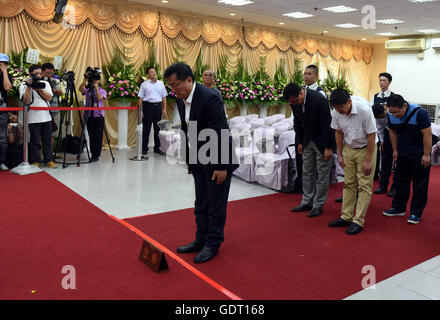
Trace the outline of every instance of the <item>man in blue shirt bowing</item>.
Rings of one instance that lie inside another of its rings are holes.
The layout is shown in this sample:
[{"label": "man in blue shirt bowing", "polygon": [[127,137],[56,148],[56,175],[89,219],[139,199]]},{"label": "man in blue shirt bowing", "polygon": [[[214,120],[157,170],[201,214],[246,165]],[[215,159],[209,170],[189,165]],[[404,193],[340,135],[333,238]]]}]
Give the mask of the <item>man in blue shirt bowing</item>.
[{"label": "man in blue shirt bowing", "polygon": [[392,94],[387,101],[390,132],[390,138],[393,149],[393,157],[397,164],[394,181],[396,188],[396,194],[392,202],[392,208],[383,212],[384,216],[404,216],[410,193],[411,181],[413,184],[413,195],[410,207],[410,216],[407,222],[413,224],[418,224],[421,220],[422,213],[427,203],[431,156],[432,139],[431,122],[428,113],[424,109],[417,105],[406,102],[402,96],[397,94]]}]

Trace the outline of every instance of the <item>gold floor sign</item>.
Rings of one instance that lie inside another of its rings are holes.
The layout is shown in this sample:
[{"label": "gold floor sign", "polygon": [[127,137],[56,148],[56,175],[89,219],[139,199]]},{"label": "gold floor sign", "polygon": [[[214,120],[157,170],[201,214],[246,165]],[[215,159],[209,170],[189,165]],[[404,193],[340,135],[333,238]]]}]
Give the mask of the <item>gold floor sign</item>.
[{"label": "gold floor sign", "polygon": [[139,259],[143,262],[155,272],[157,273],[161,271],[169,270],[163,251],[160,250],[144,239]]}]

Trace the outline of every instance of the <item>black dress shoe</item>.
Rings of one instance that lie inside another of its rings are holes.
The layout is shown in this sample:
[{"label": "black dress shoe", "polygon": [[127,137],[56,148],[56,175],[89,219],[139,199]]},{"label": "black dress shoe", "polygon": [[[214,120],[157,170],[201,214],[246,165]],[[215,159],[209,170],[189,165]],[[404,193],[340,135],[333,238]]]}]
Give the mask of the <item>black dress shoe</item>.
[{"label": "black dress shoe", "polygon": [[310,218],[318,216],[322,213],[322,209],[314,208],[307,214],[307,217],[311,217]]},{"label": "black dress shoe", "polygon": [[347,227],[346,233],[350,235],[354,235],[362,231],[363,229],[364,228],[355,223],[351,223],[348,228]]},{"label": "black dress shoe", "polygon": [[160,155],[164,155],[166,153],[164,153],[160,150],[156,150],[153,152]]},{"label": "black dress shoe", "polygon": [[338,198],[335,198],[335,202],[340,203],[344,202],[343,201],[343,197],[342,196]]},{"label": "black dress shoe", "polygon": [[386,191],[388,191],[386,186],[382,185],[380,185],[374,192],[374,194],[384,194],[388,192]]},{"label": "black dress shoe", "polygon": [[293,212],[297,212],[308,211],[312,209],[313,207],[310,205],[301,205],[303,204],[300,205],[295,207],[290,210]]},{"label": "black dress shoe", "polygon": [[351,225],[351,222],[341,219],[343,218],[339,218],[335,220],[330,222],[328,225],[330,227],[343,227]]},{"label": "black dress shoe", "polygon": [[178,247],[177,250],[178,253],[185,253],[198,252],[202,250],[204,246],[203,244],[198,243],[195,241],[191,243],[190,244]]},{"label": "black dress shoe", "polygon": [[218,249],[213,249],[208,247],[204,247],[200,252],[194,259],[194,262],[197,263],[203,263],[208,261],[214,257],[218,253]]},{"label": "black dress shoe", "polygon": [[142,153],[142,155],[146,155],[148,152],[148,150],[143,150]]},{"label": "black dress shoe", "polygon": [[387,196],[390,197],[395,197],[396,193],[396,189],[395,187],[391,187],[390,191]]}]

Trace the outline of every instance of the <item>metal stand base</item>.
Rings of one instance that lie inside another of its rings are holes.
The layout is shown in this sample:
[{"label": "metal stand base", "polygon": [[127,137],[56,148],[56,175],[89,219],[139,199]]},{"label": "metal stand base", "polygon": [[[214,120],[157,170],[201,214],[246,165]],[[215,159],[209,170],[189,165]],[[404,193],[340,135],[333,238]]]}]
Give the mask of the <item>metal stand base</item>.
[{"label": "metal stand base", "polygon": [[31,165],[27,162],[23,162],[18,166],[12,169],[10,172],[13,173],[20,175],[28,175],[43,172],[41,169],[33,165]]},{"label": "metal stand base", "polygon": [[129,158],[129,160],[136,161],[145,161],[149,159],[147,156],[143,156],[139,157],[140,156],[137,156]]}]

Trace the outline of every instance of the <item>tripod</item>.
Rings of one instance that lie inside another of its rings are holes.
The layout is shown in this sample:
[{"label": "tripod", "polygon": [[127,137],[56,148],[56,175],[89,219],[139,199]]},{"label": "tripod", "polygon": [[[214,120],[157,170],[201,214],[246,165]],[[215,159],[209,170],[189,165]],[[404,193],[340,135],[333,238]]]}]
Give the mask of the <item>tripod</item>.
[{"label": "tripod", "polygon": [[[95,106],[96,89],[91,85],[88,85],[87,89],[91,98],[91,104],[94,108]],[[112,162],[115,163],[115,159],[113,155],[110,143],[110,139],[109,139],[107,130],[105,124],[105,120],[104,122],[104,126],[103,130],[106,138],[110,153],[112,158]],[[79,167],[79,158],[81,151],[83,147],[84,139],[84,131],[83,129],[81,136],[80,148],[80,152],[78,156],[78,164],[77,164]],[[87,126],[87,121],[89,117],[88,112],[84,112],[84,126]],[[89,139],[90,137],[90,132],[89,134]],[[89,163],[90,161],[90,156],[89,158]],[[92,113],[94,112],[93,110]],[[102,140],[101,143],[102,145]]]},{"label": "tripod", "polygon": [[[64,122],[65,126],[65,139],[63,147],[63,158],[62,167],[65,168],[76,163],[67,163],[66,160],[67,146],[68,128],[70,124],[71,110],[61,113],[60,122],[57,139],[56,146],[58,146],[61,138],[62,138],[62,128]],[[61,104],[65,107],[73,107],[75,103],[78,108],[80,107],[76,91],[74,82],[74,78],[68,78],[67,80],[66,97]],[[81,136],[84,137],[84,131],[85,127],[82,116],[80,110],[78,110],[78,114],[82,128]],[[79,151],[77,166],[79,166],[79,162],[80,156],[82,149],[82,144]],[[86,148],[89,161],[90,163],[90,154],[88,148],[86,144]],[[54,151],[53,157],[55,160],[56,152],[56,147]],[[65,117],[67,119],[64,121]]]}]

